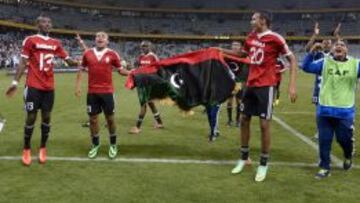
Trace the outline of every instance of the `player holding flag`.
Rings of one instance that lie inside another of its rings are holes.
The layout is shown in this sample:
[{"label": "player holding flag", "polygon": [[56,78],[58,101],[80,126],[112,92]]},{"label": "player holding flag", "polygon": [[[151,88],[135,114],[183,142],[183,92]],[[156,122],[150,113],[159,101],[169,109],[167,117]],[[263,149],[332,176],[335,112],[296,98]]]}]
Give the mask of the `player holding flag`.
[{"label": "player holding flag", "polygon": [[24,165],[28,166],[32,163],[31,154],[31,139],[33,132],[38,110],[41,109],[41,143],[39,153],[39,163],[46,163],[46,145],[50,131],[51,112],[54,104],[54,75],[53,71],[54,65],[53,61],[55,57],[59,57],[63,59],[71,66],[76,66],[80,63],[70,58],[59,40],[49,37],[49,33],[52,26],[52,20],[47,16],[39,16],[36,21],[38,29],[38,34],[29,36],[24,39],[21,55],[21,59],[14,78],[11,85],[7,90],[6,95],[9,97],[13,96],[16,92],[20,79],[24,72],[28,63],[28,72],[26,82],[26,86],[24,94],[25,106],[27,113],[24,130],[24,145],[22,159]]},{"label": "player holding flag", "polygon": [[80,96],[81,92],[81,88],[80,86],[82,78],[82,71],[87,68],[89,77],[88,80],[87,109],[89,115],[90,125],[90,132],[92,141],[92,145],[88,155],[89,158],[94,158],[97,156],[100,145],[99,138],[99,132],[100,130],[99,125],[98,116],[103,110],[106,120],[109,133],[110,145],[108,155],[111,159],[115,158],[118,152],[116,142],[116,128],[114,116],[115,109],[114,94],[114,89],[112,79],[112,71],[114,67],[118,69],[119,73],[123,75],[128,75],[128,71],[122,68],[120,58],[117,52],[108,48],[109,41],[107,33],[103,32],[96,33],[95,44],[96,44],[94,48],[88,49],[84,52],[81,64],[83,68],[79,70],[76,82],[76,96]]},{"label": "player holding flag", "polygon": [[[139,134],[141,131],[141,126],[142,124],[147,111],[147,106],[149,106],[153,114],[155,121],[155,125],[153,126],[157,129],[161,129],[164,128],[162,120],[160,116],[160,113],[156,107],[154,101],[150,101],[145,104],[141,105],[140,110],[137,121],[135,126],[132,127],[129,131],[130,134]],[[140,56],[139,56],[134,64],[136,68],[140,68],[149,65],[158,61],[159,61],[159,59],[157,55],[152,51],[152,43],[149,41],[142,41],[140,45],[141,52],[142,52]],[[138,91],[139,97],[141,93]]]}]

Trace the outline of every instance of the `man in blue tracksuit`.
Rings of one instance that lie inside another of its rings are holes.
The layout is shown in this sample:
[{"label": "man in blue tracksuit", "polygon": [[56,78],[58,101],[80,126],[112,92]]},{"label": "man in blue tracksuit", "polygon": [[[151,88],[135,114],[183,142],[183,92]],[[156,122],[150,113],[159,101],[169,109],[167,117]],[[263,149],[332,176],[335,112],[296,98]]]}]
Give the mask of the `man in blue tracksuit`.
[{"label": "man in blue tracksuit", "polygon": [[[317,60],[325,57],[331,54],[330,52],[332,47],[332,40],[330,39],[324,39],[319,43],[314,42],[320,33],[319,23],[317,22],[316,22],[314,27],[314,31],[312,36],[311,36],[309,41],[305,47],[305,51],[308,53],[313,46],[316,45],[317,49],[314,54],[314,60]],[[317,74],[315,74],[314,86],[313,90],[312,101],[313,104],[317,105],[320,87],[321,79],[321,75]],[[340,40],[340,31],[341,23],[339,23],[335,29],[333,33],[337,40]],[[318,133],[317,132],[313,138],[318,139]]]},{"label": "man in blue tracksuit", "polygon": [[310,51],[305,57],[302,67],[305,72],[321,75],[322,79],[319,91],[319,98],[316,111],[318,132],[319,132],[319,146],[320,164],[319,162],[320,171],[314,176],[319,179],[325,178],[330,175],[330,158],[332,141],[335,134],[338,142],[343,150],[345,159],[342,167],[346,170],[350,169],[352,165],[353,139],[353,127],[355,112],[355,92],[358,79],[360,76],[360,65],[359,60],[351,57],[347,55],[348,50],[344,41],[338,40],[334,45],[332,54],[321,59],[315,61],[315,51],[319,45],[314,45]]}]

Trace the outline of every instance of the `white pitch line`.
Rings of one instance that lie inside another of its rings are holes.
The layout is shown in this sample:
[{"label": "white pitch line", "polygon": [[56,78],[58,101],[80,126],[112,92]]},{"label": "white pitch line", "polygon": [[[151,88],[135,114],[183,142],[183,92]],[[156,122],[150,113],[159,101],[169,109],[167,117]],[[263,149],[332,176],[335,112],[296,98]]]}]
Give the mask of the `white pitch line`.
[{"label": "white pitch line", "polygon": [[307,111],[282,111],[278,112],[274,111],[274,114],[281,114],[296,115],[314,115],[315,117],[315,112]]},{"label": "white pitch line", "polygon": [[[118,158],[113,160],[103,157],[99,157],[95,159],[91,159],[83,157],[46,157],[50,161],[55,161],[78,162],[105,162],[112,163],[116,162],[133,163],[147,163],[170,164],[187,164],[210,165],[234,165],[237,161],[229,160],[206,160],[184,159],[178,159],[156,158]],[[307,168],[316,168],[318,164],[314,163],[292,162],[270,162],[269,164],[273,166],[282,166]],[[20,161],[22,157],[18,156],[0,156],[0,161]],[[253,160],[252,164],[258,165],[258,162]],[[352,166],[356,169],[360,169],[360,166]],[[33,159],[37,161],[37,158]]]},{"label": "white pitch line", "polygon": [[[318,152],[319,151],[318,146],[317,144],[313,142],[313,141],[303,134],[296,130],[281,119],[273,115],[273,120],[276,122],[285,129],[287,130],[293,135],[297,137],[314,149]],[[331,154],[331,158],[333,162],[334,160],[335,165],[340,166],[341,168],[342,164],[342,160],[335,156]]]},{"label": "white pitch line", "polygon": [[[274,114],[278,114],[293,115],[311,115],[315,117],[316,116],[316,112],[314,111],[274,111]],[[360,113],[356,113],[356,115],[360,115]]]}]

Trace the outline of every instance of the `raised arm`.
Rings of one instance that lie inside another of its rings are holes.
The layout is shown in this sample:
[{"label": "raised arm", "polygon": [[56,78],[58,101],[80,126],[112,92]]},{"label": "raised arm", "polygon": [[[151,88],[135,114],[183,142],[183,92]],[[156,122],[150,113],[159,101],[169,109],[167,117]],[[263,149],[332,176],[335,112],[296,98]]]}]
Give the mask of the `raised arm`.
[{"label": "raised arm", "polygon": [[340,33],[341,23],[338,23],[337,27],[335,28],[334,33],[333,33],[336,39],[336,41],[342,40],[341,39]]},{"label": "raised arm", "polygon": [[319,24],[317,21],[314,26],[314,30],[312,36],[311,36],[309,41],[305,47],[305,51],[308,52],[309,52],[311,48],[315,42],[316,38],[319,34],[320,33]]},{"label": "raised arm", "polygon": [[79,33],[77,33],[75,38],[77,41],[79,45],[83,52],[84,51],[88,49],[88,48],[84,41],[82,39]]}]

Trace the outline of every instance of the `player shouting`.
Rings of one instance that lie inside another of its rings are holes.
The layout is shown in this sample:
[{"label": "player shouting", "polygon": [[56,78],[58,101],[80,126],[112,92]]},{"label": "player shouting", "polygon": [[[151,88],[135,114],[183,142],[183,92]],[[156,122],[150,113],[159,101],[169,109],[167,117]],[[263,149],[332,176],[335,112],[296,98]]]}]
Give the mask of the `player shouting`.
[{"label": "player shouting", "polygon": [[109,40],[108,34],[104,32],[97,32],[95,40],[95,47],[90,49],[86,49],[83,55],[82,62],[82,68],[79,70],[76,82],[76,94],[79,98],[81,91],[80,85],[82,78],[82,71],[86,68],[88,72],[88,83],[87,106],[90,124],[90,130],[92,145],[88,155],[89,158],[94,158],[97,156],[100,145],[99,138],[99,130],[100,132],[98,116],[102,112],[104,112],[109,133],[110,145],[108,155],[111,159],[115,158],[118,152],[116,142],[116,127],[114,117],[115,108],[114,95],[114,89],[112,79],[112,72],[113,68],[117,68],[120,74],[124,75],[128,75],[128,71],[122,68],[120,60],[120,57],[117,52],[108,48]]}]

